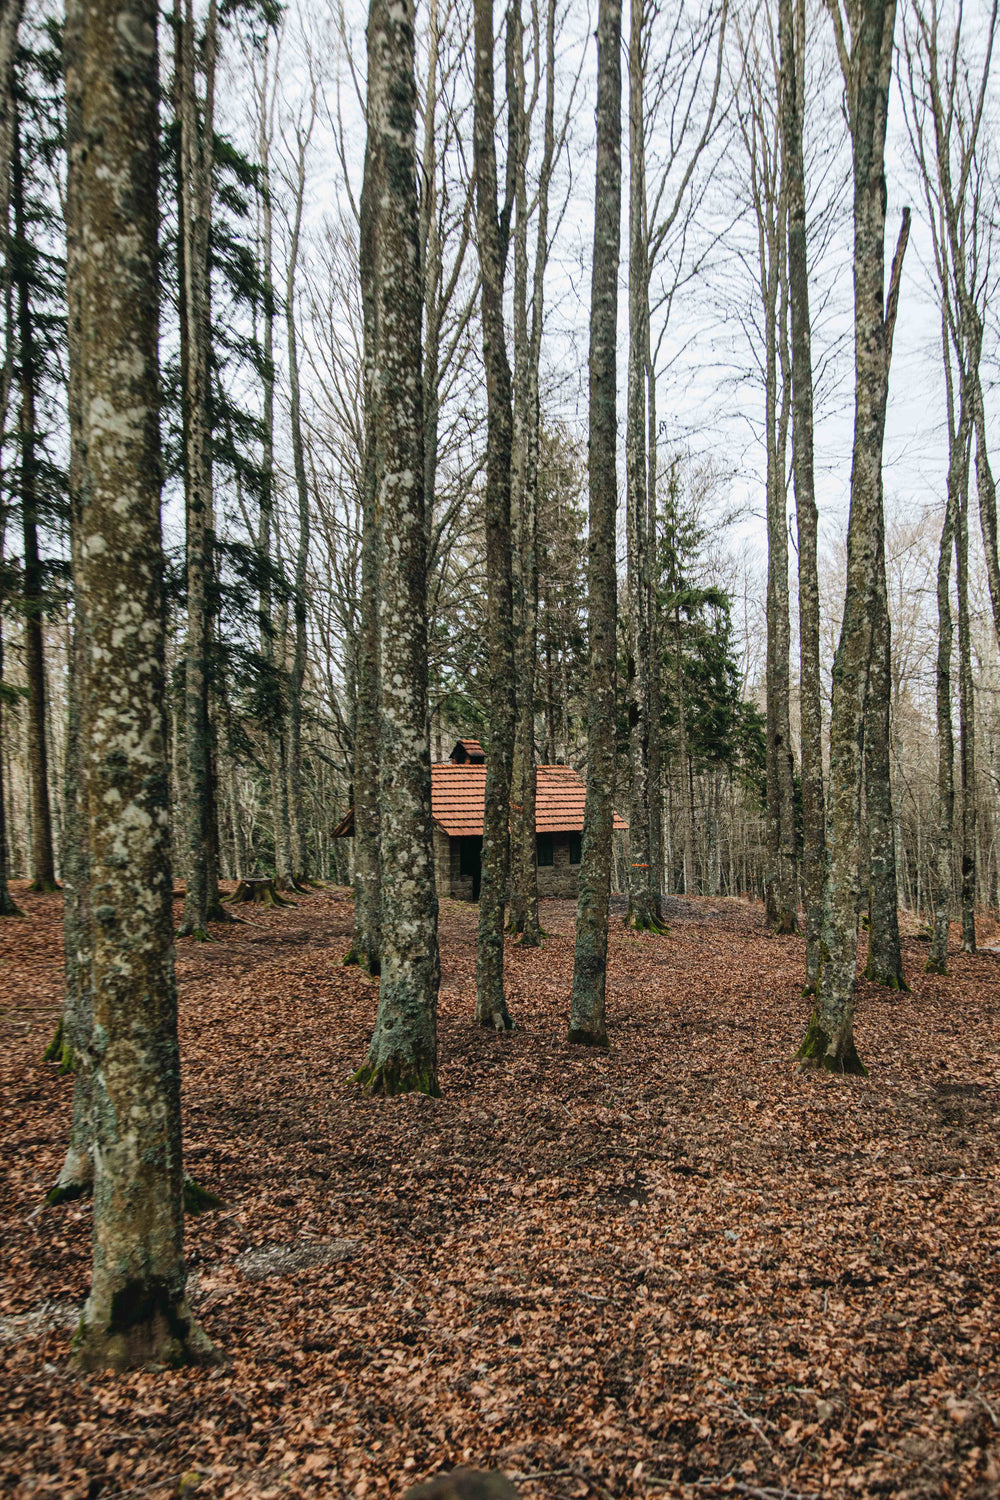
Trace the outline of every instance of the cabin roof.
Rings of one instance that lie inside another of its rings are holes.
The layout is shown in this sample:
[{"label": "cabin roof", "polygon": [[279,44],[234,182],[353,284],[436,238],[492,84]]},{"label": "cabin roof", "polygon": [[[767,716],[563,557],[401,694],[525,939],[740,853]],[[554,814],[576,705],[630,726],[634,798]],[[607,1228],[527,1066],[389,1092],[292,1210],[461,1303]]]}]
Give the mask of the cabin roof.
[{"label": "cabin roof", "polygon": [[458,739],[451,753],[450,761],[458,764],[477,763],[481,765],[485,763],[485,753],[480,742],[475,739]]},{"label": "cabin roof", "polygon": [[[450,762],[432,764],[432,814],[435,822],[451,837],[482,835],[485,799],[486,765],[458,764]],[[536,767],[536,833],[581,832],[583,828],[586,786],[576,771],[565,764]],[[615,831],[626,831],[628,824],[615,813],[614,825]]]},{"label": "cabin roof", "polygon": [[[486,765],[449,760],[431,764],[433,821],[450,837],[482,836],[485,804]],[[573,767],[564,765],[545,765],[536,767],[536,833],[579,832],[583,831],[586,785]],[[354,812],[352,808],[333,832],[334,837],[352,836],[354,832]],[[615,812],[614,831],[627,831],[629,824]]]}]

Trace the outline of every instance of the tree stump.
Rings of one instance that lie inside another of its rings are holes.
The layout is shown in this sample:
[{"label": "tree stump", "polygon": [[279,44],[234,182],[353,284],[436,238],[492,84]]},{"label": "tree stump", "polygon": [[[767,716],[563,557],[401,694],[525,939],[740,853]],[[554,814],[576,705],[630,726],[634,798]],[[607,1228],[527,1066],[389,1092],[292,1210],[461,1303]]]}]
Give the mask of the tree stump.
[{"label": "tree stump", "polygon": [[234,894],[224,899],[230,904],[258,904],[268,907],[283,907],[297,904],[280,895],[273,878],[255,878],[240,879]]}]

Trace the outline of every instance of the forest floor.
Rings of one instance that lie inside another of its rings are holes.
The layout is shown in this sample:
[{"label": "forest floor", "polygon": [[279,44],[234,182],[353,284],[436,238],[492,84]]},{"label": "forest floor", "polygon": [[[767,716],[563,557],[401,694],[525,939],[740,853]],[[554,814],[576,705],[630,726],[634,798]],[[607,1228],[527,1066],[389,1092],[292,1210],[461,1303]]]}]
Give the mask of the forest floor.
[{"label": "forest floor", "polygon": [[617,1497],[996,1496],[1000,1493],[1000,1207],[997,1196],[1000,1070],[1000,949],[950,959],[950,978],[924,976],[925,946],[907,939],[908,997],[860,985],[856,1033],[868,1080],[799,1074],[791,1062],[810,1008],[801,995],[802,940],[766,936],[760,907],[732,900],[673,901],[667,938],[628,936],[616,922],[610,949],[608,1054],[567,1049],[564,1041],[572,960],[572,904],[543,903],[544,948],[509,952],[509,999],[520,1029],[502,1038],[472,1027],[476,909],[442,903],[441,1099],[360,1100],[346,1080],[363,1059],[376,1008],[376,985],[342,963],[352,920],[347,892],[319,891],[280,911],[258,911],[210,945],[178,944],[187,1167],[228,1206],[187,1221],[192,1304],[229,1364],[223,1369],[79,1378],[68,1366],[70,1340],[88,1284],[91,1212],[85,1203],[38,1212],[63,1158],[73,1083],[40,1060],[59,1014],[62,898],[14,890],[28,915],[0,927],[0,1271],[0,1494],[72,1497],[400,1497],[409,1482],[461,1462],[506,1470],[526,1500]]}]

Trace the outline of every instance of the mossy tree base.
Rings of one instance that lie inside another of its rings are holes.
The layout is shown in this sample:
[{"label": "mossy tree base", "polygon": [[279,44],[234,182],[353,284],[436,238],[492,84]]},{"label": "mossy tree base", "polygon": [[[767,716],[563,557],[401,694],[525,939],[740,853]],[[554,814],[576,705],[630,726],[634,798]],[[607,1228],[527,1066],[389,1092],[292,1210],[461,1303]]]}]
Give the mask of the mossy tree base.
[{"label": "mossy tree base", "polygon": [[349,1081],[360,1089],[365,1097],[382,1095],[386,1097],[415,1092],[436,1098],[442,1097],[435,1067],[404,1063],[394,1058],[382,1064],[367,1064],[352,1075]]},{"label": "mossy tree base", "polygon": [[868,1071],[859,1057],[850,1030],[835,1040],[823,1027],[818,1014],[814,1010],[805,1036],[796,1056],[803,1069],[821,1069],[834,1074],[868,1076]]},{"label": "mossy tree base", "polygon": [[24,917],[24,913],[9,895],[0,904],[0,917]]},{"label": "mossy tree base", "polygon": [[871,982],[891,991],[901,993],[910,993],[910,988],[900,970],[881,969],[869,962],[864,972],[864,977]]},{"label": "mossy tree base", "polygon": [[796,913],[788,911],[779,911],[775,919],[772,930],[774,935],[794,935],[799,931]]},{"label": "mossy tree base", "polygon": [[578,1027],[571,1027],[568,1032],[567,1041],[569,1045],[578,1045],[605,1050],[609,1048],[610,1044],[606,1031],[597,1033]]},{"label": "mossy tree base", "polygon": [[928,959],[924,967],[924,972],[930,974],[941,976],[948,976],[947,963],[945,958],[937,955],[932,954]]},{"label": "mossy tree base", "polygon": [[195,941],[208,943],[217,941],[207,928],[195,927],[189,924],[182,924],[175,934],[177,939],[189,937]]},{"label": "mossy tree base", "polygon": [[151,1365],[171,1367],[219,1365],[223,1358],[194,1319],[184,1298],[177,1299],[166,1286],[155,1281],[128,1284],[113,1296],[109,1313],[103,1317],[96,1314],[88,1303],[73,1342],[73,1360],[79,1369],[89,1372],[108,1370],[119,1372]]},{"label": "mossy tree base", "polygon": [[353,944],[342,961],[344,966],[357,966],[374,978],[380,976],[380,960],[376,957]]},{"label": "mossy tree base", "polygon": [[658,936],[669,936],[669,929],[663,921],[652,914],[644,916],[636,912],[630,912],[624,920],[624,925],[627,930],[634,933],[648,933]]},{"label": "mossy tree base", "polygon": [[[230,905],[245,904],[257,904],[269,907],[295,906],[295,902],[288,899],[279,892],[276,881],[271,878],[250,878],[240,880],[234,893],[225,899]],[[231,919],[231,914],[227,912],[227,919]]]},{"label": "mossy tree base", "polygon": [[500,1033],[514,1031],[516,1027],[507,1005],[505,997],[501,994],[499,1001],[491,1005],[481,1005],[477,999],[475,1015],[475,1024],[482,1028],[491,1028]]},{"label": "mossy tree base", "polygon": [[45,880],[35,880],[30,883],[28,887],[29,892],[34,893],[49,894],[61,892],[62,886],[55,880],[43,879]]},{"label": "mossy tree base", "polygon": [[61,1015],[53,1037],[43,1053],[42,1060],[47,1063],[58,1062],[58,1076],[66,1076],[74,1070],[73,1050],[65,1032],[64,1019]]},{"label": "mossy tree base", "polygon": [[93,1186],[93,1164],[89,1151],[81,1151],[71,1144],[57,1181],[44,1199],[45,1207],[53,1207],[80,1199],[91,1195]]},{"label": "mossy tree base", "polygon": [[282,876],[275,879],[275,889],[281,894],[294,893],[309,895],[310,890],[309,885],[302,883],[296,876]]}]

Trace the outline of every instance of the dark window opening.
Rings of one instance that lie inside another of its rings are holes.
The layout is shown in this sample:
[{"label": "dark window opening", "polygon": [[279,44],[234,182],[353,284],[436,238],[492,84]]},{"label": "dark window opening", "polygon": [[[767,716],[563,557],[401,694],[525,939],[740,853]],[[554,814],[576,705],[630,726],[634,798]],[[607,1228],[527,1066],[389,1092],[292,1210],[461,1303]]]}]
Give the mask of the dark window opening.
[{"label": "dark window opening", "polygon": [[582,857],[582,834],[579,832],[571,832],[569,836],[569,863],[572,865],[577,865],[581,863]]},{"label": "dark window opening", "polygon": [[551,833],[539,833],[536,838],[537,856],[536,862],[539,867],[554,865],[554,839]]}]

